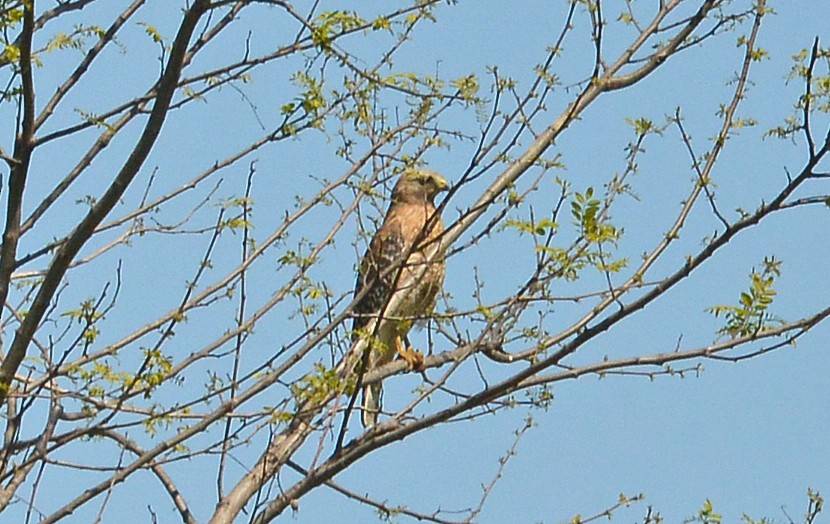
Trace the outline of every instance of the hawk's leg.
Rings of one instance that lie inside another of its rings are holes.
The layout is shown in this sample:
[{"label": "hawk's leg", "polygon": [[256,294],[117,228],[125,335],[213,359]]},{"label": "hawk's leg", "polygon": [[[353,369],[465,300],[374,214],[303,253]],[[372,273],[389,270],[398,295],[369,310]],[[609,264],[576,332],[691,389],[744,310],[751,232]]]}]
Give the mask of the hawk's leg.
[{"label": "hawk's leg", "polygon": [[397,352],[406,363],[409,370],[416,370],[421,371],[424,367],[424,354],[410,347],[404,346],[401,337],[396,337],[395,342]]}]

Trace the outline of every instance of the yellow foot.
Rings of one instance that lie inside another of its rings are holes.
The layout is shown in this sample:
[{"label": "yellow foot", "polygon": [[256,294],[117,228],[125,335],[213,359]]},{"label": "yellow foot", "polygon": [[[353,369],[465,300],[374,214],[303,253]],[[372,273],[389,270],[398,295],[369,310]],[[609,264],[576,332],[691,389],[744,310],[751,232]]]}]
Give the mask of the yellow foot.
[{"label": "yellow foot", "polygon": [[406,361],[409,370],[416,370],[420,371],[424,369],[424,354],[410,347],[404,347],[403,343],[400,337],[397,337],[395,342],[397,351],[401,358]]}]

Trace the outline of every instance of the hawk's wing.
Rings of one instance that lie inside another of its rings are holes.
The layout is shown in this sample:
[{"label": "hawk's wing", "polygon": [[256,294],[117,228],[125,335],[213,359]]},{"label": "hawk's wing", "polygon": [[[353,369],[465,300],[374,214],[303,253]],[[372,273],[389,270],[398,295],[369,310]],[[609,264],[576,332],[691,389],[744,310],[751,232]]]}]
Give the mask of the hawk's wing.
[{"label": "hawk's wing", "polygon": [[389,270],[409,248],[399,225],[395,220],[383,225],[372,240],[368,249],[360,263],[355,290],[356,296],[364,292],[365,288],[369,288],[353,309],[355,316],[353,322],[353,339],[357,336],[357,332],[366,326],[373,315],[379,315],[382,309],[388,302],[393,291],[400,269]]},{"label": "hawk's wing", "polygon": [[[365,292],[353,309],[354,315],[352,340],[356,340],[367,333],[360,333],[373,317],[377,318],[390,300],[401,268],[391,269],[409,248],[397,221],[393,220],[384,223],[373,238],[367,251],[360,263],[355,291],[356,296]],[[374,343],[368,343],[364,371],[374,366],[380,361],[392,360],[394,340],[397,327],[387,321],[384,329],[376,329],[377,343],[384,351],[379,351]],[[362,421],[365,428],[376,424],[380,407],[382,388],[381,383],[377,382],[363,388]]]}]

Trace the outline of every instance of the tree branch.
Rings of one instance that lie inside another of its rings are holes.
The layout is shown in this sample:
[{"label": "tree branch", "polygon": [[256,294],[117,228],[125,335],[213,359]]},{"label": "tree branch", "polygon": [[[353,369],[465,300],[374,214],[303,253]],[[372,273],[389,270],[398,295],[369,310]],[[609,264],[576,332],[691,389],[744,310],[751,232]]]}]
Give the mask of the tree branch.
[{"label": "tree branch", "polygon": [[[49,305],[54,293],[75,256],[91,236],[96,228],[117,203],[144,163],[160,132],[181,73],[181,68],[190,38],[199,20],[209,7],[209,0],[195,0],[193,6],[186,12],[173,45],[168,62],[159,84],[158,93],[147,123],[138,142],[109,188],[72,233],[67,242],[59,248],[47,272],[29,311],[23,322],[17,330],[7,356],[0,368],[0,403],[5,400],[13,377],[26,354],[28,346]],[[34,118],[34,109],[32,105],[30,119]],[[5,299],[5,295],[0,288],[0,298]],[[0,258],[0,269],[4,265]]]}]

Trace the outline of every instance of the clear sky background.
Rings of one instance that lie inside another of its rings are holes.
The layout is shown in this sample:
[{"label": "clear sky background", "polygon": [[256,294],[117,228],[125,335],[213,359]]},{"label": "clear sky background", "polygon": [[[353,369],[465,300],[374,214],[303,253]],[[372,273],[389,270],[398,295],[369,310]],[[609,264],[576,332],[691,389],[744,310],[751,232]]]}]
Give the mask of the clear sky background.
[{"label": "clear sky background", "polygon": [[[426,513],[474,507],[530,413],[536,425],[522,437],[477,521],[565,523],[578,513],[586,517],[614,504],[620,494],[645,494],[645,501],[618,515],[614,521],[639,522],[651,504],[669,524],[694,514],[708,497],[727,522],[738,522],[743,513],[787,523],[787,513],[798,523],[806,508],[808,487],[830,496],[830,347],[830,326],[824,325],[802,338],[797,346],[738,364],[703,362],[703,374],[684,377],[587,377],[554,386],[555,399],[547,412],[520,408],[496,416],[434,428],[372,454],[334,479],[351,490]],[[748,273],[770,254],[784,261],[774,312],[790,321],[826,306],[830,297],[828,277],[830,212],[817,206],[774,217],[730,246],[671,293],[582,349],[572,363],[670,351],[711,343],[721,322],[704,311],[711,305],[733,303],[749,283]],[[602,97],[555,145],[567,169],[561,173],[579,190],[602,184],[625,167],[625,145],[635,137],[624,119],[642,117],[661,123],[679,107],[700,154],[719,130],[718,105],[728,102],[743,52],[735,43],[748,26],[677,55],[650,78],[632,88]],[[735,220],[737,206],[752,210],[786,183],[785,168],[797,173],[806,155],[803,143],[761,138],[765,131],[782,123],[803,86],[787,82],[792,55],[811,46],[816,35],[830,45],[827,1],[770,1],[777,14],[764,20],[760,43],[771,55],[754,66],[749,97],[739,114],[760,121],[731,140],[715,172],[719,205]],[[437,22],[420,25],[396,62],[397,69],[436,73],[448,79],[474,73],[488,90],[487,67],[497,65],[501,74],[526,87],[560,31],[568,5],[563,0],[465,0],[436,9]],[[175,187],[261,132],[248,101],[270,119],[296,92],[286,78],[300,66],[296,62],[265,69],[246,90],[247,102],[231,89],[172,114],[145,170],[158,169],[156,192]],[[614,212],[615,223],[626,228],[620,251],[634,261],[664,234],[691,183],[690,161],[674,129],[649,139],[633,185],[641,200],[623,199]],[[338,176],[346,167],[324,135],[308,135],[257,153],[255,235],[271,231],[296,194],[312,195],[317,178]],[[205,246],[201,241],[180,237],[141,239],[133,249],[153,263],[125,260],[132,279],[125,279],[121,301],[132,305],[132,318],[109,323],[113,335],[155,317],[161,304],[174,304],[182,285]],[[449,261],[446,287],[460,308],[472,306],[473,267],[485,284],[485,300],[505,296],[527,275],[514,269],[534,253],[529,239],[502,234]],[[157,50],[136,26],[126,35],[126,52],[108,55],[110,81],[78,95],[67,107],[104,108],[133,91],[142,93],[158,70]],[[277,15],[244,18],[236,33],[214,46],[195,68],[241,56],[240,42],[249,29],[254,52],[291,39],[295,30],[276,26]],[[375,521],[373,511],[322,487],[300,501],[299,511],[281,520],[302,523]],[[200,519],[213,509],[215,462],[195,461],[170,465]],[[351,290],[359,247],[351,246],[357,227],[351,223],[317,269],[339,295]],[[590,75],[593,51],[584,13],[580,13],[557,72],[566,86]],[[115,517],[118,507],[142,510],[135,497],[147,496],[165,523],[176,517],[149,475],[131,480],[134,489],[116,493],[104,522],[129,522]],[[660,267],[665,275],[718,226],[701,202],[682,240]],[[233,325],[232,308],[217,307],[210,314],[192,319],[175,340],[184,349],[212,338],[208,331]],[[429,165],[453,182],[467,166],[474,145],[460,141],[450,149],[427,153]],[[258,327],[252,350],[266,352],[287,339],[284,333],[300,328],[279,311]],[[168,39],[174,35],[181,2],[149,2],[137,19],[153,24]],[[96,172],[108,180],[136,135],[128,131],[96,164]],[[37,161],[41,172],[66,168],[72,142],[57,144]],[[393,405],[419,384],[416,375],[389,379],[385,399]],[[47,59],[40,74],[45,85],[72,68],[76,62]],[[632,33],[611,24],[606,42],[608,58],[613,58]],[[370,58],[383,49],[374,40],[357,35],[343,45]],[[101,287],[99,273],[76,271],[79,299]],[[41,239],[55,237],[63,221],[84,210],[80,207],[45,221]],[[246,170],[241,167],[222,184],[219,195],[241,194]],[[62,499],[59,487],[69,477],[45,479],[39,502]],[[580,310],[565,304],[546,320],[553,332]],[[328,215],[311,217],[304,232],[312,239],[326,231]],[[541,207],[555,197],[556,189],[548,179],[531,198]],[[574,96],[561,89],[550,101],[550,115],[556,115]],[[477,195],[459,193],[447,208],[447,217],[472,202]],[[453,115],[452,125],[476,131],[473,113]],[[30,206],[51,182],[46,174],[33,182]],[[562,297],[592,287],[590,283],[563,284]],[[607,18],[614,20],[623,2],[604,1]],[[96,6],[78,17],[106,17],[107,7]],[[260,287],[276,274],[273,267],[258,270]],[[96,181],[90,177],[78,191],[95,193]],[[367,12],[389,2],[357,2]],[[135,187],[126,198],[139,199],[144,187]],[[217,273],[236,260],[216,260]],[[343,7],[323,0],[322,9]],[[67,110],[65,122],[78,117]],[[176,395],[172,387],[158,393]]]}]

